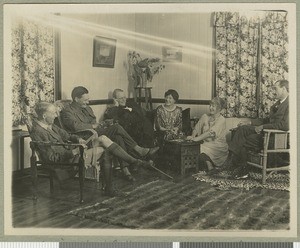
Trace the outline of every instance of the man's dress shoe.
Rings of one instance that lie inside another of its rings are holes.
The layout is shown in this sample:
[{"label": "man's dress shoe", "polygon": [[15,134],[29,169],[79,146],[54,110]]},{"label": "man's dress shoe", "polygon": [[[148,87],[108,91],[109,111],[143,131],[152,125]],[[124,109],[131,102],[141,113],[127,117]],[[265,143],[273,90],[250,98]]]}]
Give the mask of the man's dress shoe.
[{"label": "man's dress shoe", "polygon": [[152,157],[159,151],[159,147],[152,147],[154,148],[149,148],[149,150],[145,156],[143,156],[143,158],[148,159],[154,158]]}]

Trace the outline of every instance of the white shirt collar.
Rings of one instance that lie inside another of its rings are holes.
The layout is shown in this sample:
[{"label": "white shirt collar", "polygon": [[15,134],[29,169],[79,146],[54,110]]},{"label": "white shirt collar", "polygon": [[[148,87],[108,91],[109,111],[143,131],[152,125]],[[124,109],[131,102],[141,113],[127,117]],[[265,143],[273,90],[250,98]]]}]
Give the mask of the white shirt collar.
[{"label": "white shirt collar", "polygon": [[280,103],[282,103],[286,100],[288,96],[287,96],[282,100],[280,100]]}]

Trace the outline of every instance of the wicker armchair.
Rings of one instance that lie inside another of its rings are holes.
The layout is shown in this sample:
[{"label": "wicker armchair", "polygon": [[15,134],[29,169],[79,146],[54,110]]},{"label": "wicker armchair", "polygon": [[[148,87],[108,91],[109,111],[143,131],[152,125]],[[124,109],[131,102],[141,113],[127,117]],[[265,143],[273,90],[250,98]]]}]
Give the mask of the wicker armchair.
[{"label": "wicker armchair", "polygon": [[262,183],[265,184],[266,182],[268,172],[272,173],[278,171],[288,171],[290,167],[289,164],[289,132],[287,131],[276,130],[268,129],[264,129],[263,132],[264,137],[263,140],[263,148],[260,152],[250,151],[248,152],[248,156],[247,165],[253,166],[262,170]]}]

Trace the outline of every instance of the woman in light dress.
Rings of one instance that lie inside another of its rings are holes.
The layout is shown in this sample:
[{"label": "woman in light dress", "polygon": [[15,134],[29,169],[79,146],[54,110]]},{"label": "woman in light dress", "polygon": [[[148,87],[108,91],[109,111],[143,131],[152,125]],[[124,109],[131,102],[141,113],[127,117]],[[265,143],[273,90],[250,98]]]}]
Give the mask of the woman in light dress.
[{"label": "woman in light dress", "polygon": [[182,132],[182,108],[175,105],[179,98],[179,95],[177,91],[172,89],[167,90],[164,95],[165,99],[165,104],[163,105],[158,106],[156,112],[156,128],[159,132],[161,134],[159,135],[163,137],[163,140],[170,140],[179,138],[179,137]]},{"label": "woman in light dress", "polygon": [[221,111],[225,106],[225,101],[222,99],[217,97],[211,100],[208,114],[203,114],[194,129],[192,135],[187,137],[188,140],[199,141],[203,141],[200,147],[200,162],[206,164],[207,170],[209,174],[213,174],[217,171],[216,168],[222,166],[226,159],[228,154],[228,147],[225,136],[226,132],[225,118],[221,115]]}]

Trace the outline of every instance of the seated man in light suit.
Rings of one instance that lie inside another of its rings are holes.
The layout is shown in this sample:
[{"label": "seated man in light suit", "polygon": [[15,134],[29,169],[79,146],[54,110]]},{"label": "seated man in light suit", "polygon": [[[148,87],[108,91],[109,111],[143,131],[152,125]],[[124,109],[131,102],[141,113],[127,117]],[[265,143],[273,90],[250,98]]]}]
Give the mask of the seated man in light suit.
[{"label": "seated man in light suit", "polygon": [[[89,105],[88,107],[89,99],[88,91],[84,86],[79,86],[74,88],[71,94],[73,100],[71,104],[63,109],[61,113],[61,119],[65,127],[71,132],[79,131],[85,129],[95,129],[99,136],[104,135],[111,139],[111,140],[115,142],[126,151],[131,150],[135,151],[139,157],[146,159],[150,158],[158,151],[159,147],[151,148],[144,148],[138,145],[119,124],[115,124],[110,126],[104,126],[96,121],[96,118],[92,109]],[[134,177],[131,174],[127,168],[127,164],[123,160],[119,159],[120,164],[126,177],[130,181],[135,181]]]},{"label": "seated man in light suit", "polygon": [[154,126],[146,116],[146,113],[136,102],[127,100],[124,91],[121,89],[115,89],[112,94],[114,102],[114,106],[108,108],[105,113],[104,116],[105,119],[113,119],[119,123],[138,144],[150,147],[154,146]]},{"label": "seated man in light suit", "polygon": [[[54,124],[54,121],[57,116],[57,109],[53,104],[46,102],[41,102],[36,105],[35,109],[37,116],[37,120],[34,121],[31,133],[31,138],[35,141],[62,143],[70,141],[85,145],[87,143],[83,139],[75,135],[71,135],[67,132]],[[139,166],[150,166],[152,162],[147,162],[134,158],[128,154],[118,145],[102,134],[95,142],[101,147],[105,148],[103,155],[103,163],[105,187],[105,194],[112,197],[116,192],[112,189],[111,170],[112,166],[111,159],[111,154],[127,162],[127,163]],[[40,146],[39,149],[43,160],[57,162],[75,162],[79,154],[79,148],[73,149],[63,146]],[[92,159],[92,149],[87,149],[86,154],[85,162],[90,163]],[[97,149],[97,159],[99,159],[102,153],[101,149]]]},{"label": "seated man in light suit", "polygon": [[[223,166],[231,165],[235,166],[237,165],[241,166],[242,170],[235,176],[238,178],[244,178],[248,176],[248,170],[246,162],[248,150],[261,148],[263,144],[263,140],[262,129],[277,129],[285,131],[289,131],[289,82],[286,80],[280,80],[275,82],[274,86],[275,95],[278,100],[270,109],[269,117],[258,121],[258,123],[251,123],[251,125],[240,125],[236,131],[234,135],[232,140],[229,145],[229,157]],[[240,164],[238,161],[240,158]]]}]

